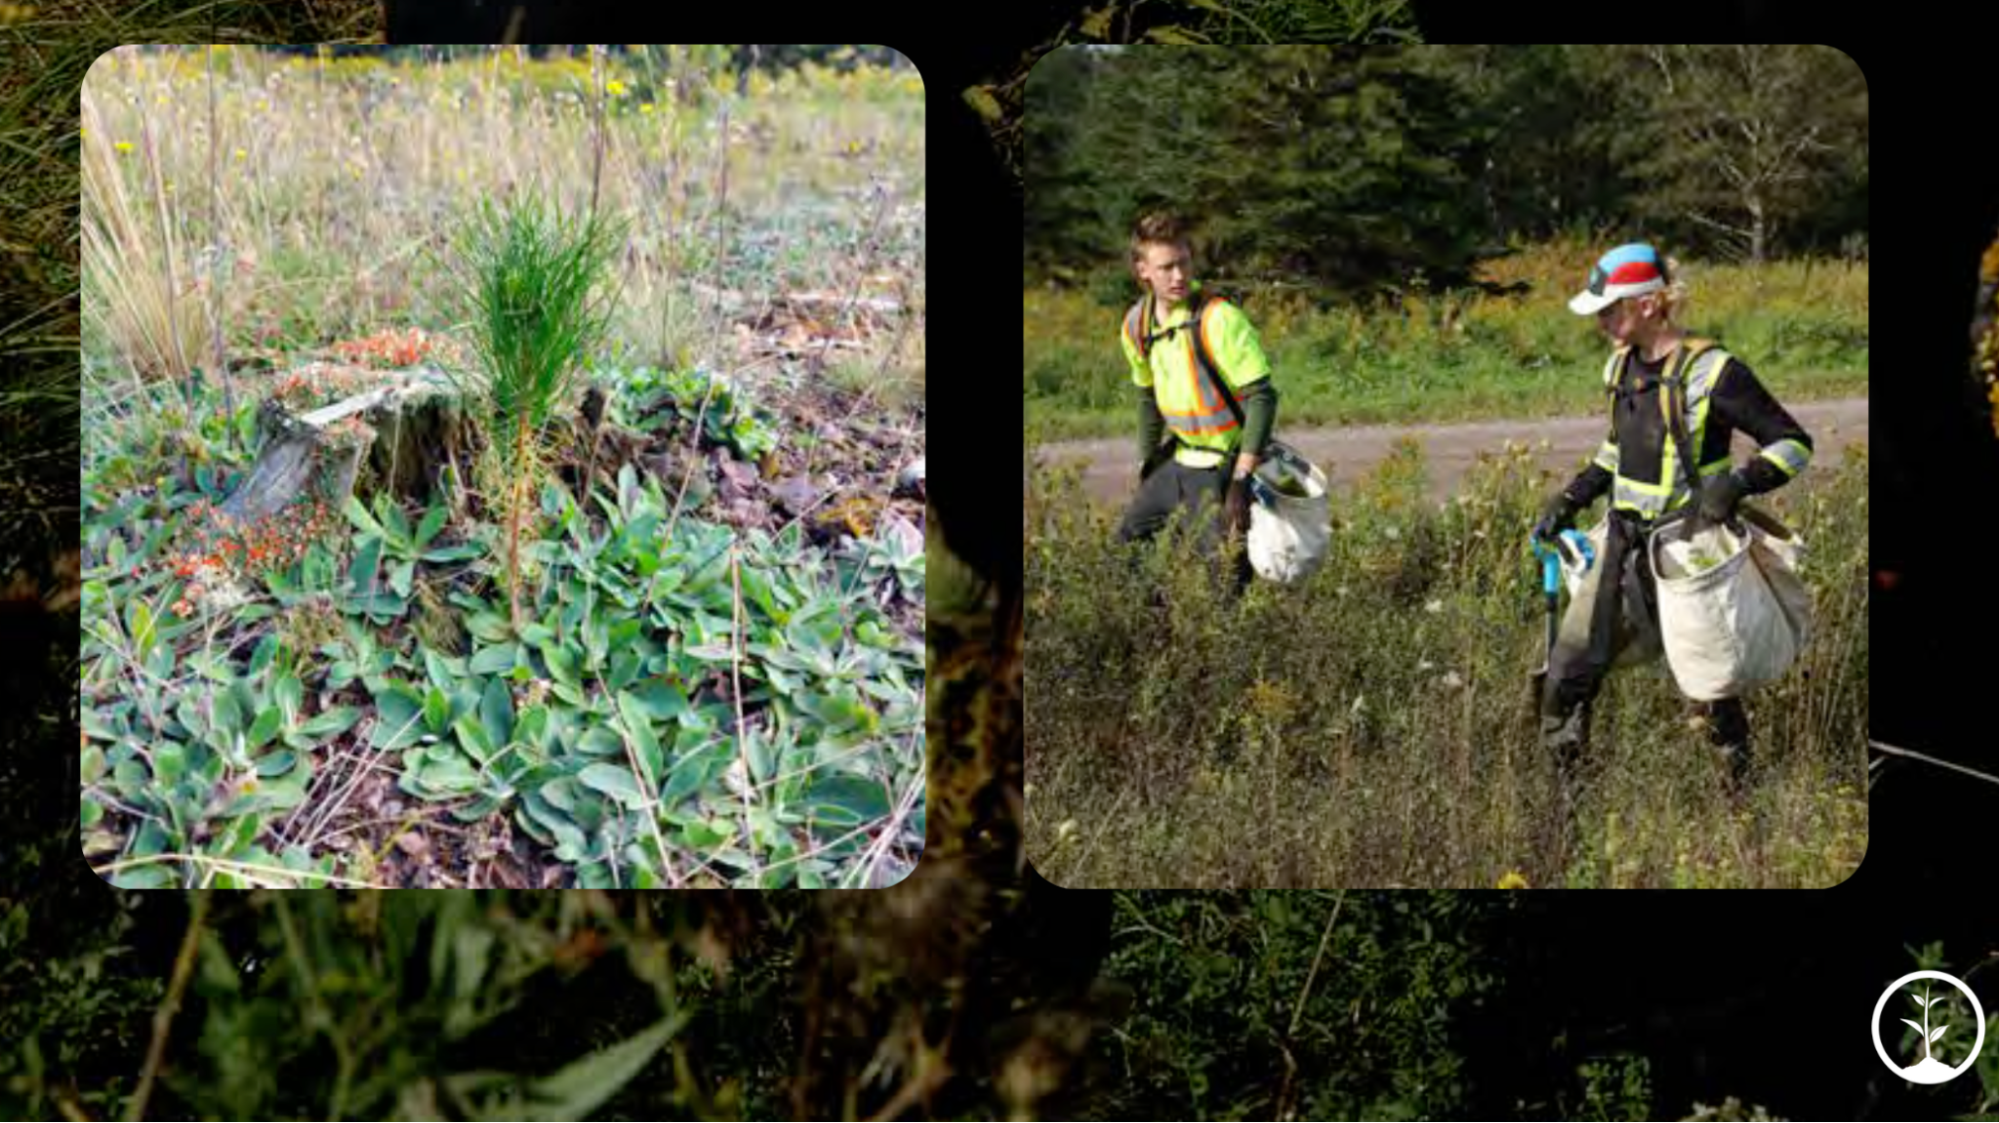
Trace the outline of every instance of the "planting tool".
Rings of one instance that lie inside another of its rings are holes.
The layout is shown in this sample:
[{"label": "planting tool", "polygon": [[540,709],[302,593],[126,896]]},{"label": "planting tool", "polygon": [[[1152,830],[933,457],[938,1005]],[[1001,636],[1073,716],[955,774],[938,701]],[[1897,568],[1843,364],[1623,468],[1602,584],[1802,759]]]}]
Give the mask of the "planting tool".
[{"label": "planting tool", "polygon": [[1539,707],[1557,638],[1560,578],[1564,569],[1572,569],[1579,579],[1594,562],[1593,550],[1585,536],[1576,530],[1563,530],[1550,543],[1535,539],[1531,541],[1533,554],[1541,566],[1542,590],[1546,603],[1546,645],[1543,664],[1530,674],[1534,703]]}]

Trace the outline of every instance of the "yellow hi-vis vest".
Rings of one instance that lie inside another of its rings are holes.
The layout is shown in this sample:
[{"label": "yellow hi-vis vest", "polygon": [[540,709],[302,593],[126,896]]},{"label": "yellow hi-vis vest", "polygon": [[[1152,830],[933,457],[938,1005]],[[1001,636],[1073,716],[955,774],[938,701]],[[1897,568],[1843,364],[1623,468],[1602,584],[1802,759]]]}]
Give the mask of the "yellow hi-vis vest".
[{"label": "yellow hi-vis vest", "polygon": [[[1686,505],[1694,498],[1689,478],[1678,463],[1678,450],[1672,435],[1672,412],[1675,402],[1684,401],[1681,410],[1686,422],[1688,452],[1696,458],[1701,456],[1711,394],[1731,356],[1710,339],[1689,337],[1683,340],[1662,371],[1659,401],[1664,426],[1658,480],[1644,480],[1626,474],[1621,468],[1615,430],[1602,443],[1593,461],[1614,474],[1612,508],[1634,512],[1647,522]],[[1606,362],[1603,374],[1606,390],[1614,402],[1630,358],[1631,347],[1618,347]],[[1725,447],[1714,460],[1697,465],[1695,477],[1701,479],[1726,471],[1732,463]]]},{"label": "yellow hi-vis vest", "polygon": [[1154,330],[1154,298],[1148,293],[1131,308],[1124,319],[1121,341],[1136,386],[1152,388],[1166,424],[1177,439],[1176,461],[1189,467],[1212,468],[1239,445],[1243,427],[1224,390],[1245,387],[1269,376],[1269,366],[1253,327],[1234,304],[1216,295],[1202,293],[1197,283],[1178,317]]}]

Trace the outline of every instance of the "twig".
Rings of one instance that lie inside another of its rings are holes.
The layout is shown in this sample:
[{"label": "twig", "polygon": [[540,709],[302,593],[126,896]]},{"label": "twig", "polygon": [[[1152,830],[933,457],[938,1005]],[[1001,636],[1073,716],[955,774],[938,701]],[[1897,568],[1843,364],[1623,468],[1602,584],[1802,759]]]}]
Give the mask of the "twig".
[{"label": "twig", "polygon": [[1287,1037],[1295,1036],[1318,969],[1330,940],[1339,914],[1343,906],[1344,890],[1335,901],[1335,907],[1322,934],[1322,938],[1295,1007],[1293,1017],[1287,1031]]},{"label": "twig", "polygon": [[593,164],[589,213],[594,220],[597,212],[604,151],[604,128],[603,123],[605,90],[601,71],[602,65],[601,46],[591,45],[588,49],[590,54],[593,94]]},{"label": "twig", "polygon": [[92,868],[101,877],[129,868],[163,862],[186,862],[197,865],[218,867],[241,876],[247,874],[268,873],[282,879],[302,879],[348,888],[374,889],[384,887],[370,882],[313,871],[221,859],[201,854],[164,853],[120,860]]},{"label": "twig", "polygon": [[[331,768],[315,776],[312,786],[321,797],[327,790],[320,786],[321,779],[338,786],[330,800],[319,798],[306,801],[288,817],[280,833],[281,838],[289,835],[299,814],[309,806],[315,809],[309,814],[303,838],[295,839],[293,843],[310,849],[322,841],[325,828],[350,800],[370,770],[394,771],[374,754],[364,754],[357,740],[350,748],[339,753],[334,763],[343,758],[352,759],[358,766],[341,781],[333,779],[334,774]],[[389,744],[404,736],[422,715],[416,711],[396,733]]]},{"label": "twig", "polygon": [[744,770],[745,796],[741,805],[744,834],[754,859],[758,850],[755,837],[751,831],[747,814],[750,798],[755,797],[760,802],[747,753],[745,720],[743,715],[740,679],[743,621],[739,568],[739,549],[732,544],[730,558],[734,591],[733,644],[733,690],[739,758]]},{"label": "twig", "polygon": [[[635,777],[641,784],[651,786],[646,793],[649,806],[645,810],[645,818],[650,828],[668,879],[672,887],[677,889],[683,887],[683,879],[674,867],[670,853],[658,826],[660,796],[658,786],[652,786],[652,782],[638,757],[633,742],[634,738],[629,729],[623,728],[624,736],[620,738],[624,742],[627,758]],[[628,726],[628,718],[621,708],[614,707],[620,727]]]},{"label": "twig", "polygon": [[[711,288],[716,287],[723,274],[727,243],[717,229],[726,211],[728,192],[728,166],[727,155],[730,134],[729,125],[730,101],[724,98],[721,104],[715,167],[716,193],[709,217],[709,230],[715,246],[715,258],[711,273]],[[714,302],[710,301],[708,307],[700,318],[705,321],[714,310]]]},{"label": "twig", "polygon": [[[861,281],[872,269],[873,258],[878,249],[881,229],[889,204],[889,195],[878,180],[873,185],[877,195],[877,208],[862,249],[861,261],[856,268],[849,286],[847,302],[835,319],[836,324],[848,320],[853,302],[858,298]],[[826,355],[832,344],[832,333],[821,337],[821,344],[813,360],[815,372],[823,367]],[[807,458],[806,473],[808,477],[816,468],[825,444],[816,442]],[[859,399],[866,401],[879,379],[871,382]],[[854,411],[850,406],[845,417],[851,418]],[[898,347],[901,339],[899,334],[897,340]]]},{"label": "twig", "polygon": [[682,508],[684,497],[693,473],[700,463],[700,436],[705,420],[705,412],[712,398],[717,382],[716,376],[711,375],[708,380],[708,386],[694,422],[692,438],[690,442],[689,465],[676,496],[674,507],[661,542],[671,543],[672,535]]},{"label": "twig", "polygon": [[1296,1034],[1309,998],[1309,994],[1343,906],[1344,892],[1342,891],[1328,920],[1312,964],[1294,1007],[1293,1015],[1283,1040],[1278,1043],[1284,1057],[1286,1074],[1278,1098],[1278,1118],[1291,1118],[1290,1103],[1293,1082],[1297,1065],[1289,1046]]},{"label": "twig", "polygon": [[842,880],[842,888],[854,887],[849,882],[858,876],[858,884],[865,887],[872,881],[875,873],[890,846],[896,842],[901,832],[901,828],[925,788],[920,780],[905,789],[888,819],[885,829],[873,839],[859,861]]},{"label": "twig", "polygon": [[1919,760],[1951,769],[1994,784],[1999,784],[1999,776],[1995,776],[1944,760],[1910,750],[1887,745],[1877,741],[1870,740],[1868,745],[1878,751]]},{"label": "twig", "polygon": [[[882,314],[901,312],[903,308],[901,301],[884,298],[867,298],[831,293],[794,292],[775,296],[775,302],[790,305],[816,305],[839,304],[843,314],[854,308]],[[691,282],[689,286],[693,291],[718,303],[741,307],[754,303],[759,299],[729,290],[716,288],[699,282]]]},{"label": "twig", "polygon": [[930,1046],[923,1039],[920,1029],[911,1029],[910,1034],[914,1047],[912,1051],[917,1058],[916,1071],[911,1073],[887,1104],[870,1118],[870,1123],[902,1118],[905,1111],[920,1099],[926,1099],[944,1084],[951,1074],[951,1067],[942,1057],[942,1051]]},{"label": "twig", "polygon": [[[211,243],[215,255],[210,263],[210,292],[209,309],[215,372],[222,384],[226,414],[233,424],[227,425],[226,439],[228,447],[233,451],[239,443],[237,427],[233,423],[236,414],[232,380],[225,361],[221,314],[223,259],[233,253],[233,247],[226,248],[216,210],[216,187],[218,179],[216,165],[219,136],[216,121],[217,98],[214,81],[213,64],[214,45],[204,47],[208,97],[208,202]],[[233,257],[229,257],[233,271]]]},{"label": "twig", "polygon": [[126,1114],[127,1121],[137,1121],[144,1117],[151,1090],[161,1064],[171,1024],[177,1012],[191,972],[195,951],[204,928],[209,899],[209,893],[193,893],[192,913],[175,961],[167,992],[153,1017],[153,1032],[142,1074]]}]

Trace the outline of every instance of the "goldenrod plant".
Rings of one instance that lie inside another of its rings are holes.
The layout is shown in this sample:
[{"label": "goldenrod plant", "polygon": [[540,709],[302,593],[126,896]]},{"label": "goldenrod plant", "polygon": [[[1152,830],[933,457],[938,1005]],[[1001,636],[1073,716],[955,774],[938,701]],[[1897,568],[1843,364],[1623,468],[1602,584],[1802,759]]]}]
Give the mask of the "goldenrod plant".
[{"label": "goldenrod plant", "polygon": [[444,272],[467,320],[465,333],[476,359],[474,370],[448,370],[470,401],[480,401],[505,479],[508,573],[513,624],[519,629],[519,538],[529,508],[541,434],[558,402],[563,400],[582,359],[603,339],[613,298],[598,287],[616,248],[625,244],[626,223],[595,212],[583,218],[567,216],[530,189],[501,207],[483,200],[460,233]]}]

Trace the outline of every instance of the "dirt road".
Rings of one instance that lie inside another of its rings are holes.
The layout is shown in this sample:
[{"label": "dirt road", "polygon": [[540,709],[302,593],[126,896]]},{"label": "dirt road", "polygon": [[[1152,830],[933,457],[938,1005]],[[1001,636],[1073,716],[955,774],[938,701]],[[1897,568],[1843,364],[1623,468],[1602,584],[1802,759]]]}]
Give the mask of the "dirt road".
[{"label": "dirt road", "polygon": [[[1528,442],[1541,464],[1558,473],[1573,472],[1593,452],[1606,432],[1606,417],[1600,416],[1538,419],[1421,426],[1368,426],[1316,429],[1291,429],[1280,426],[1278,435],[1326,471],[1336,489],[1347,486],[1373,469],[1400,438],[1414,436],[1424,445],[1432,498],[1447,498],[1480,452],[1501,450],[1507,440]],[[1084,488],[1097,501],[1122,502],[1131,496],[1136,484],[1135,439],[1128,438],[1063,442],[1040,446],[1036,457],[1046,464],[1085,460]],[[1868,441],[1868,401],[1863,398],[1796,403],[1788,408],[1815,440],[1813,473],[1837,465],[1846,444]],[[1739,434],[1736,445],[1738,459],[1747,455],[1753,445]]]}]

